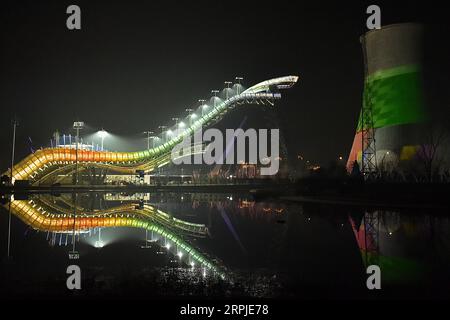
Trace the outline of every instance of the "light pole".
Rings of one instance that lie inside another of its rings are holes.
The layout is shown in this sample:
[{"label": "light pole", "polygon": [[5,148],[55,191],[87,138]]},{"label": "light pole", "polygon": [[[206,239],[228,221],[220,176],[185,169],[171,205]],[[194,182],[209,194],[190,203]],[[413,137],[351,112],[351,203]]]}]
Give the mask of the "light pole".
[{"label": "light pole", "polygon": [[[77,196],[77,193],[73,193],[74,208],[73,227],[72,240],[73,244],[71,253],[70,251],[69,254],[69,259],[77,259],[80,257],[79,256],[75,249],[75,245],[76,241],[75,237],[76,221]],[[73,127],[76,131],[76,160],[75,181],[75,185],[79,184],[78,183],[78,154],[79,134],[79,130],[83,129],[84,127],[84,122],[73,122]]]},{"label": "light pole", "polygon": [[12,145],[11,162],[10,181],[11,184],[13,184],[13,172],[15,153],[15,149],[16,131],[16,127],[18,126],[18,122],[16,118],[15,117],[12,121],[13,129]]},{"label": "light pole", "polygon": [[163,145],[165,141],[164,138],[164,130],[168,127],[166,126],[161,126],[157,127],[161,130],[161,136]]},{"label": "light pole", "polygon": [[109,134],[103,129],[98,132],[98,133],[101,139],[101,151],[104,151],[104,141],[105,137]]},{"label": "light pole", "polygon": [[78,181],[78,154],[79,136],[79,130],[80,130],[84,128],[84,122],[74,122],[73,125],[73,127],[76,131],[76,161],[75,180],[75,185],[77,185]]},{"label": "light pole", "polygon": [[98,230],[98,239],[94,244],[95,248],[99,249],[103,248],[104,244],[101,238],[101,227],[99,227]]},{"label": "light pole", "polygon": [[[152,138],[151,134],[152,135],[155,133],[152,131],[146,131],[142,133],[147,134],[147,148],[149,151],[150,147],[150,139]],[[154,147],[154,138],[153,140],[153,149]]]},{"label": "light pole", "polygon": [[[15,149],[16,129],[18,122],[16,118],[14,118],[12,122],[13,128],[12,148],[11,159],[10,185],[13,185],[13,171],[14,165]],[[10,259],[10,254],[11,234],[11,218],[12,220],[11,210],[12,194],[10,197],[9,207],[8,222],[8,237],[7,254],[7,258]]]},{"label": "light pole", "polygon": [[145,248],[149,248],[148,243],[148,231],[146,227],[145,232]]},{"label": "light pole", "polygon": [[175,121],[175,135],[179,134],[178,133],[179,126],[178,128],[179,118],[177,117],[172,118],[173,121]]},{"label": "light pole", "polygon": [[235,81],[238,83],[237,90],[237,94],[240,94],[239,90],[240,88],[241,82],[243,79],[243,77],[235,77]]},{"label": "light pole", "polygon": [[230,81],[225,81],[224,83],[226,87],[225,91],[226,97],[227,100],[229,97],[229,93],[230,85],[233,83]]},{"label": "light pole", "polygon": [[204,109],[206,109],[206,103],[205,105],[206,100],[204,99],[199,99],[198,102],[200,103],[201,113],[202,118],[204,114]]},{"label": "light pole", "polygon": [[181,167],[181,184],[183,184],[183,177],[184,169],[185,168]]},{"label": "light pole", "polygon": [[202,107],[202,118],[204,114],[204,112],[208,107],[207,103],[206,105],[205,103]]},{"label": "light pole", "polygon": [[219,90],[211,90],[211,94],[212,93],[214,94],[213,101],[213,105],[215,109],[216,106],[216,101],[217,95],[219,92]]},{"label": "light pole", "polygon": [[191,108],[187,108],[184,110],[188,113],[189,125],[190,126],[192,125],[191,118],[192,112],[193,114],[193,109]]},{"label": "light pole", "polygon": [[192,121],[196,119],[197,118],[197,114],[193,113],[189,116],[190,126],[192,126]]},{"label": "light pole", "polygon": [[178,123],[178,128],[180,129],[185,127],[185,123],[182,121]]},{"label": "light pole", "polygon": [[155,146],[155,140],[157,140],[160,138],[157,136],[150,136],[150,139],[152,139],[152,147],[154,150]]}]

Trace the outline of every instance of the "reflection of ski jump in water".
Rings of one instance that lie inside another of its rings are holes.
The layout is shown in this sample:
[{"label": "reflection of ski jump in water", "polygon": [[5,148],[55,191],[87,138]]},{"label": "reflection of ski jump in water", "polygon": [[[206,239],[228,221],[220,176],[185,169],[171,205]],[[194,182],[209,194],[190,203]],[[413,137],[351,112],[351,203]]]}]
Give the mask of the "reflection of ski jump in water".
[{"label": "reflection of ski jump in water", "polygon": [[167,214],[148,205],[141,208],[135,204],[126,205],[105,210],[79,212],[74,220],[71,214],[62,210],[57,210],[55,205],[50,209],[37,200],[12,200],[11,205],[11,212],[29,226],[37,230],[58,233],[70,233],[75,229],[78,236],[82,233],[86,233],[90,230],[101,228],[127,227],[144,229],[150,231],[154,237],[163,242],[166,250],[176,256],[188,266],[201,268],[204,274],[213,274],[225,279],[225,273],[222,267],[216,265],[176,234],[181,232],[196,236],[204,237],[208,233],[205,225],[191,223],[171,217]]}]

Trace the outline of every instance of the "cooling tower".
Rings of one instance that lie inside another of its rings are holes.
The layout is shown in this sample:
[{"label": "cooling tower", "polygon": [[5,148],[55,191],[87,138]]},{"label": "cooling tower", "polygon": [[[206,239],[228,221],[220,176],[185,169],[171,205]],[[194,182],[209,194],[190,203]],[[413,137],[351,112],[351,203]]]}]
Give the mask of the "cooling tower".
[{"label": "cooling tower", "polygon": [[[421,67],[423,30],[421,25],[409,23],[384,26],[378,30],[369,31],[360,38],[365,58],[365,82],[363,98],[363,105],[372,109],[373,126],[375,131],[376,161],[379,167],[395,166],[402,161],[408,161],[413,158],[421,141],[420,135],[421,125],[427,119],[423,101]],[[360,116],[356,132],[346,167],[351,170],[354,161],[357,160],[361,169],[362,143],[362,135],[364,128]]]}]

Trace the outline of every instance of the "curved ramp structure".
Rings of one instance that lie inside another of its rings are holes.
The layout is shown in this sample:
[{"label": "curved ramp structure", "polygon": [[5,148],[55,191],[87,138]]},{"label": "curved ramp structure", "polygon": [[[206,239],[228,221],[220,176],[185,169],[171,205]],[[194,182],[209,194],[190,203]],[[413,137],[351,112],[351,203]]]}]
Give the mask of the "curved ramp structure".
[{"label": "curved ramp structure", "polygon": [[[185,121],[189,124],[182,123],[184,127],[172,128],[166,131],[164,136],[160,136],[158,145],[148,150],[132,152],[112,152],[81,150],[76,150],[72,148],[46,148],[31,154],[14,166],[12,174],[12,181],[19,180],[29,180],[34,183],[42,182],[46,176],[56,174],[61,171],[74,169],[77,161],[80,169],[88,167],[106,168],[116,172],[133,174],[138,170],[150,172],[169,163],[172,149],[186,137],[201,129],[212,125],[217,122],[228,112],[238,105],[247,104],[268,104],[273,105],[275,100],[282,98],[279,90],[291,88],[298,80],[298,76],[286,76],[261,82],[241,92],[238,85],[235,90],[227,89],[233,93],[227,92],[225,100],[216,97],[212,97],[213,104],[201,106],[196,113],[197,117],[195,121],[191,118]],[[10,169],[3,174],[10,176]],[[192,153],[195,153],[196,148],[192,147]]]},{"label": "curved ramp structure", "polygon": [[[153,232],[166,239],[172,246],[166,246],[167,250],[178,250],[174,254],[182,253],[187,260],[191,261],[191,265],[196,264],[208,271],[220,276],[223,279],[225,279],[225,273],[219,266],[215,264],[184,240],[161,224],[144,217],[132,213],[131,208],[121,207],[122,212],[114,211],[106,213],[99,212],[95,214],[89,215],[81,213],[75,219],[67,213],[55,213],[46,211],[39,203],[32,200],[13,200],[11,203],[11,212],[26,224],[37,230],[55,232],[68,232],[74,230],[80,232],[99,227],[103,228],[128,227],[145,229]],[[177,219],[176,224],[184,224],[188,223]],[[190,224],[196,227],[200,225]]]},{"label": "curved ramp structure", "polygon": [[[167,213],[155,208],[145,203],[141,209],[138,203],[129,203],[101,210],[87,210],[81,207],[77,206],[77,215],[100,218],[98,217],[110,217],[115,214],[122,214],[126,213],[129,216],[133,216],[150,220],[163,226],[168,229],[195,237],[206,237],[209,233],[208,228],[203,224],[194,223],[178,219]],[[73,217],[74,209],[74,203],[69,204],[70,207],[64,207],[52,201],[45,195],[38,196],[40,197],[29,201],[36,207],[36,206],[41,209],[38,209],[46,214],[48,210],[61,216]]]}]

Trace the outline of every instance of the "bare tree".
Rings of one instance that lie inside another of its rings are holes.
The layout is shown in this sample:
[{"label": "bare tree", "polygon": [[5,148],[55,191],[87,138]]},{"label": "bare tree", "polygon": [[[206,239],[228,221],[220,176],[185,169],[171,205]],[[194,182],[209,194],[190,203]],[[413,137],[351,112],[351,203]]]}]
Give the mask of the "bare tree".
[{"label": "bare tree", "polygon": [[433,177],[436,173],[440,172],[444,160],[442,155],[441,150],[444,144],[448,137],[448,131],[442,126],[435,123],[430,123],[424,131],[422,142],[419,147],[418,154],[418,159],[422,166],[424,170],[425,177],[429,182],[433,182]]}]

